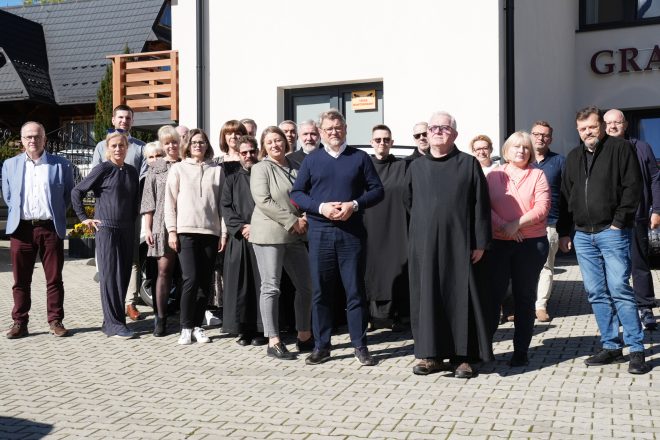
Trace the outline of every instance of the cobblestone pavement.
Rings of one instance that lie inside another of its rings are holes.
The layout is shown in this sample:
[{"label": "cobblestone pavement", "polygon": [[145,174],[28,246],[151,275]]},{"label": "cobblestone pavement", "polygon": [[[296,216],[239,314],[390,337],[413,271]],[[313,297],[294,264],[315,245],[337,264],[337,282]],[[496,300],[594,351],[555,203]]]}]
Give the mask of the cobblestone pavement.
[{"label": "cobblestone pavement", "polygon": [[[239,347],[231,337],[210,329],[213,344],[178,346],[176,334],[160,338],[151,337],[152,317],[130,326],[140,334],[139,339],[126,341],[107,338],[100,332],[101,316],[98,285],[91,280],[95,269],[76,259],[65,263],[65,325],[74,332],[70,338],[56,338],[49,334],[45,319],[44,282],[40,264],[35,271],[30,337],[12,341],[0,336],[0,438],[58,438],[259,439],[353,439],[532,438],[536,439],[607,438],[656,438],[660,433],[660,396],[653,380],[659,373],[658,333],[646,334],[647,355],[656,369],[646,376],[629,376],[626,364],[587,368],[582,360],[599,347],[596,325],[586,302],[577,265],[572,260],[560,260],[554,293],[548,309],[554,319],[549,323],[536,325],[528,367],[512,369],[505,364],[512,351],[512,324],[504,324],[496,334],[496,362],[482,367],[478,377],[465,381],[441,373],[425,377],[413,375],[412,339],[409,333],[402,336],[383,330],[370,334],[370,347],[381,363],[375,367],[359,367],[351,352],[347,335],[334,336],[333,360],[320,366],[306,366],[302,357],[295,361],[278,361],[265,357],[265,347]],[[0,318],[4,329],[10,324],[12,280],[5,242],[0,242]],[[659,273],[655,270],[654,281],[660,283]]]}]

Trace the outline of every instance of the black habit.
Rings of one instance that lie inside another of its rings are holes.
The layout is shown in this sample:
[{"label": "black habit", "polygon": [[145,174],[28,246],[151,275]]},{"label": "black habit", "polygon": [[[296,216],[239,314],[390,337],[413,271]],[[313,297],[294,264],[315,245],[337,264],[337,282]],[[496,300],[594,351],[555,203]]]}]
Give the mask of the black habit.
[{"label": "black habit", "polygon": [[478,161],[472,156],[459,151],[455,146],[449,154],[439,159],[428,154],[410,163],[406,176],[407,186],[406,202],[410,209],[409,256],[411,303],[411,318],[416,358],[466,359],[471,362],[493,360],[492,343],[489,321],[490,309],[487,287],[487,271],[482,260],[476,264],[471,264],[471,250],[486,249],[491,239],[490,203],[487,183]]},{"label": "black habit", "polygon": [[222,216],[227,227],[228,237],[225,253],[223,269],[224,290],[223,307],[223,332],[234,334],[243,333],[248,334],[263,330],[259,308],[260,280],[256,259],[252,246],[243,236],[241,231],[244,225],[249,224],[255,204],[250,191],[250,173],[241,167],[226,178],[221,199],[221,206]]},{"label": "black habit", "polygon": [[364,222],[367,232],[365,281],[367,298],[370,302],[370,311],[372,318],[382,319],[408,317],[409,313],[408,260],[408,217],[403,196],[406,188],[405,175],[409,161],[395,158],[392,154],[381,160],[372,156],[372,161],[384,187],[385,199],[375,206],[364,211]]}]

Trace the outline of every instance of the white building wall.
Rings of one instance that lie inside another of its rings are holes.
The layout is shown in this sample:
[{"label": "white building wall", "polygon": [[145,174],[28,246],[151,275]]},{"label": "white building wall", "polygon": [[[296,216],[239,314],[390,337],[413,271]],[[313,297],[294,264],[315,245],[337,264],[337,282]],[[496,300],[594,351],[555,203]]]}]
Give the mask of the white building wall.
[{"label": "white building wall", "polygon": [[[501,138],[500,108],[501,98],[500,27],[501,1],[483,0],[460,2],[445,0],[413,0],[403,3],[392,0],[338,0],[332,3],[303,0],[276,2],[265,0],[244,0],[239,2],[207,1],[209,29],[209,135],[216,144],[220,129],[225,120],[250,117],[256,120],[260,129],[283,120],[283,90],[287,88],[376,81],[384,81],[384,123],[391,126],[396,144],[413,145],[411,134],[413,123],[428,118],[433,111],[443,109],[453,114],[458,122],[459,137],[456,143],[464,150],[473,135],[484,133],[496,140]],[[195,34],[194,30],[195,0],[179,0],[172,3],[173,29],[173,48],[181,52],[181,77],[180,86],[182,123],[193,127],[196,122]]]},{"label": "white building wall", "polygon": [[529,131],[535,120],[547,120],[553,128],[553,142],[550,149],[565,154],[576,145],[577,139],[574,116],[579,102],[575,97],[575,41],[579,20],[579,1],[526,0],[515,2],[515,92],[516,130]]}]

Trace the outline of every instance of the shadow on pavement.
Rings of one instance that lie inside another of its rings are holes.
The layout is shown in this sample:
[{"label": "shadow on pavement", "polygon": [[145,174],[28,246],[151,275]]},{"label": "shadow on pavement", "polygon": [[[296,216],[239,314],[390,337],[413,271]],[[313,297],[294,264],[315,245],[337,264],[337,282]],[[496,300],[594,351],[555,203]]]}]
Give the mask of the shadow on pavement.
[{"label": "shadow on pavement", "polygon": [[5,438],[22,438],[39,439],[47,436],[53,430],[53,425],[41,423],[29,420],[18,418],[0,416],[0,437]]},{"label": "shadow on pavement", "polygon": [[486,374],[495,373],[501,376],[511,376],[525,373],[556,365],[579,358],[589,356],[599,350],[600,346],[600,338],[596,335],[591,336],[549,338],[542,341],[544,345],[531,347],[528,353],[529,365],[522,367],[513,368],[506,365],[514,352],[509,352],[496,355],[496,361],[480,367],[480,374]]}]

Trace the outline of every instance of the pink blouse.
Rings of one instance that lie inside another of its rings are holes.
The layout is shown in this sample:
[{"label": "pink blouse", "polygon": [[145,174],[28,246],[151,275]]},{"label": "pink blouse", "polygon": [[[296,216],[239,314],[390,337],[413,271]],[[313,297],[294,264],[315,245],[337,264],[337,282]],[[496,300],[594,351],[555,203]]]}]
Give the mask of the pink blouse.
[{"label": "pink blouse", "polygon": [[511,240],[499,230],[503,225],[519,218],[528,212],[532,213],[532,223],[522,227],[520,231],[525,239],[546,236],[546,220],[549,212],[551,201],[551,192],[543,171],[533,166],[529,166],[525,169],[521,169],[510,163],[492,170],[487,177],[489,189],[491,208],[491,217],[494,239]]}]

